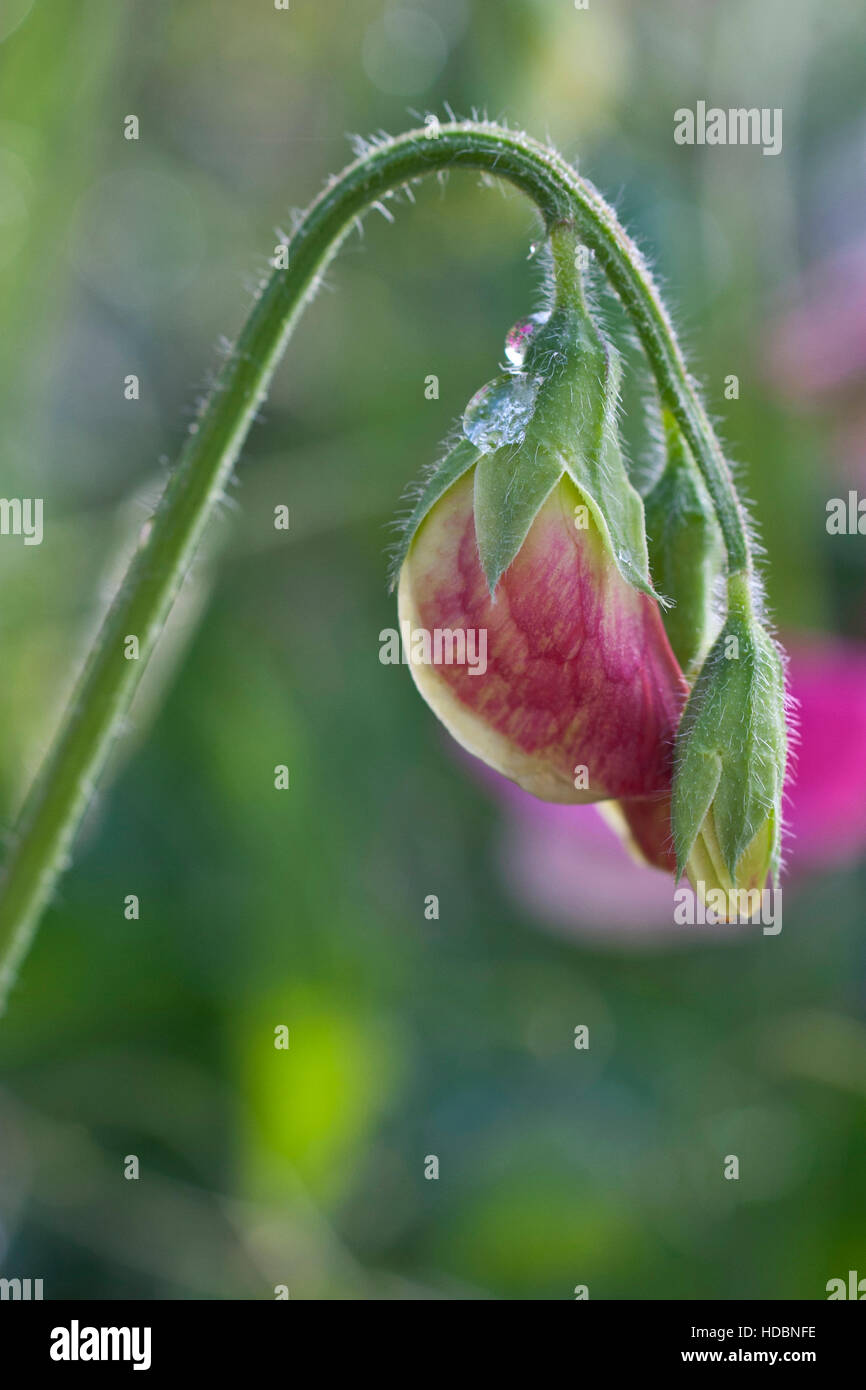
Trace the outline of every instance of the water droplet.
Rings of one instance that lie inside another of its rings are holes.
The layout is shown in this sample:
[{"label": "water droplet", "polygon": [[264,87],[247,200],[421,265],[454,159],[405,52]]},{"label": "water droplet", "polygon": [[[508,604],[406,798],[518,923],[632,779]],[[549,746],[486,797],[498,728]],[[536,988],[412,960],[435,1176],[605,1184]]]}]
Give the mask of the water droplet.
[{"label": "water droplet", "polygon": [[539,250],[542,243],[535,241],[533,241],[530,245],[527,259],[533,259]]},{"label": "water droplet", "polygon": [[521,442],[533,412],[539,381],[525,375],[503,374],[480,389],[467,405],[463,419],[464,432],[469,440],[484,452],[490,452],[507,444]]},{"label": "water droplet", "polygon": [[510,329],[505,341],[505,355],[510,364],[516,367],[521,367],[524,362],[530,341],[537,330],[550,317],[548,312],[539,312],[519,321]]}]

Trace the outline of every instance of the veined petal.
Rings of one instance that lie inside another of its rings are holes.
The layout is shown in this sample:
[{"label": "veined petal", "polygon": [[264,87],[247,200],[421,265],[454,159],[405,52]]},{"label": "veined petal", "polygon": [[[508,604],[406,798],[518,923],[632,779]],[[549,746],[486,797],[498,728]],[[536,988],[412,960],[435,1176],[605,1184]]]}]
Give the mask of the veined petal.
[{"label": "veined petal", "polygon": [[486,671],[459,665],[410,664],[419,691],[461,745],[538,797],[558,802],[583,802],[626,797],[655,797],[669,792],[674,738],[688,688],[668,643],[656,601],[632,588],[619,572],[578,490],[564,477],[541,508],[515,560],[504,573],[493,601],[479,562],[474,522],[472,475],[457,481],[432,509],[417,532],[399,579],[399,615],[403,630],[486,632]]}]

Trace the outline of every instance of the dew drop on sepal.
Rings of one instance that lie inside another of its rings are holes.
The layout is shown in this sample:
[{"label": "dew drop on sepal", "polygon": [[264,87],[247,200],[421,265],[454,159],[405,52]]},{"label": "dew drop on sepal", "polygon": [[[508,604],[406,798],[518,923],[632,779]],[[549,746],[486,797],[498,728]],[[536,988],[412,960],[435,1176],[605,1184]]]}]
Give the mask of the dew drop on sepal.
[{"label": "dew drop on sepal", "polygon": [[508,332],[505,342],[505,356],[511,365],[518,368],[523,365],[530,341],[537,330],[550,317],[548,312],[539,312],[517,322]]},{"label": "dew drop on sepal", "polygon": [[483,452],[490,452],[505,445],[521,442],[534,409],[539,380],[524,374],[503,374],[481,388],[472,398],[464,411],[463,427],[466,437]]}]

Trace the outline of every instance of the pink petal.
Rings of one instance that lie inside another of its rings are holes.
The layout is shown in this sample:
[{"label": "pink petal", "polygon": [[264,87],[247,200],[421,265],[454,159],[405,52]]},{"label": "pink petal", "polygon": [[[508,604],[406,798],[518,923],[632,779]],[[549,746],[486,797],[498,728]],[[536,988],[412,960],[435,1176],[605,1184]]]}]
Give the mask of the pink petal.
[{"label": "pink petal", "polygon": [[[575,529],[573,499],[580,499],[570,483],[561,482],[540,511],[518,556],[504,575],[492,602],[479,561],[474,530],[472,480],[469,476],[453,487],[420,529],[406,565],[417,624],[426,628],[487,629],[487,668],[485,675],[472,675],[466,666],[439,666],[417,681],[423,693],[465,747],[553,801],[664,794],[670,785],[673,740],[687,688],[669,645],[656,602],[632,589],[619,574],[596,527]],[[574,769],[588,768],[590,795],[574,791]],[[443,685],[457,702],[458,716],[436,704]],[[489,730],[513,756],[507,759],[490,752]]]}]

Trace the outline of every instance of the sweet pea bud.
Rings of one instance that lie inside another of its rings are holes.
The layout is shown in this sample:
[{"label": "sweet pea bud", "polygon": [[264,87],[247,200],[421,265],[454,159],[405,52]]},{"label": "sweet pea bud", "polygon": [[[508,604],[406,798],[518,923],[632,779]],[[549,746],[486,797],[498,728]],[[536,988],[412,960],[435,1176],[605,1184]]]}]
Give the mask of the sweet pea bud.
[{"label": "sweet pea bud", "polygon": [[576,529],[575,515],[584,505],[570,478],[563,475],[538,512],[515,559],[502,576],[494,600],[480,563],[474,508],[475,470],[466,472],[443,493],[420,524],[400,573],[398,603],[401,634],[416,688],[460,745],[542,800],[579,803],[616,798],[665,798],[670,792],[674,738],[688,689],[669,646],[656,601],[625,583],[591,518]]},{"label": "sweet pea bud", "polygon": [[[621,370],[619,354],[601,333],[585,305],[577,269],[563,293],[558,294],[552,310],[517,325],[508,335],[505,351],[512,367],[478,391],[464,411],[463,436],[433,475],[419,497],[397,549],[393,578],[397,577],[417,529],[432,506],[465,471],[475,465],[474,514],[478,553],[491,595],[522,546],[539,511],[563,476],[569,477],[578,490],[587,525],[596,528],[617,570],[631,587],[657,598],[651,582],[642,498],[630,481],[619,443],[617,413]],[[560,237],[570,238],[570,231],[559,229]]]},{"label": "sweet pea bud", "polygon": [[[480,557],[491,593],[518,551],[543,500],[564,474],[572,480],[619,573],[634,589],[655,595],[650,576],[642,499],[629,478],[619,443],[617,417],[621,367],[619,353],[602,335],[580,298],[556,304],[545,322],[536,326],[528,340],[521,372],[515,374],[513,389],[535,392],[519,445],[483,453],[476,475],[475,513]],[[477,441],[477,396],[466,414],[464,428]]]},{"label": "sweet pea bud", "polygon": [[672,807],[672,825],[678,877],[685,869],[695,888],[721,889],[725,892],[762,889],[770,872],[778,878],[781,838],[781,800],[787,752],[783,666],[776,645],[752,615],[744,581],[731,583],[732,598],[728,618],[708,655],[689,698],[677,736]]},{"label": "sweet pea bud", "polygon": [[460,744],[543,800],[578,802],[620,798],[664,798],[670,791],[673,742],[687,688],[669,645],[650,579],[642,501],[629,479],[619,446],[616,416],[620,360],[588,314],[578,285],[560,292],[550,312],[519,325],[509,336],[505,351],[512,366],[469,401],[460,438],[421,492],[397,551],[399,617],[403,637],[440,635],[451,653],[461,633],[464,645],[484,634],[484,666],[423,659],[410,661],[413,679],[427,702]]},{"label": "sweet pea bud", "polygon": [[696,670],[710,645],[716,623],[714,605],[715,589],[724,570],[724,549],[709,495],[673,416],[666,410],[663,419],[666,443],[666,463],[660,476],[644,500],[650,559],[655,583],[672,603],[662,617],[674,652],[685,673]]}]

